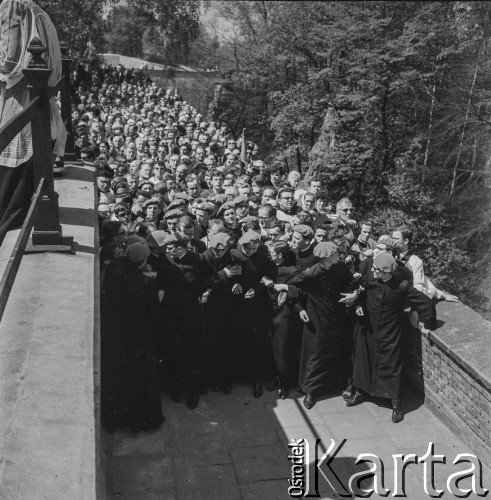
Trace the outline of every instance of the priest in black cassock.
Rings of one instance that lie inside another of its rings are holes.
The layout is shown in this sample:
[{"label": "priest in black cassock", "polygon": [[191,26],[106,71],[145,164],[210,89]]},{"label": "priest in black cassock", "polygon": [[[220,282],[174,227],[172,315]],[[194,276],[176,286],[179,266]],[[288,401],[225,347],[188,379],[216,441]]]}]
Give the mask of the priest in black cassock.
[{"label": "priest in black cassock", "polygon": [[272,367],[268,364],[274,360],[269,359],[268,340],[268,331],[272,318],[272,309],[267,289],[263,282],[263,278],[275,279],[274,270],[265,252],[259,251],[261,238],[259,233],[249,230],[240,237],[237,249],[231,250],[232,265],[240,267],[241,273],[232,277],[230,283],[232,292],[235,296],[234,315],[237,325],[237,349],[241,351],[242,356],[238,361],[240,365],[238,370],[253,382],[253,395],[257,398],[261,397],[263,393],[262,383],[265,378],[271,379]]},{"label": "priest in black cassock", "polygon": [[204,388],[203,372],[206,365],[206,354],[204,332],[204,312],[202,306],[207,300],[213,285],[217,280],[216,272],[209,262],[187,249],[188,239],[183,233],[175,232],[168,235],[163,242],[166,249],[166,253],[169,258],[166,264],[162,258],[161,266],[157,269],[156,282],[157,287],[163,298],[162,303],[166,319],[166,335],[168,342],[168,351],[173,354],[168,358],[168,370],[172,375],[170,392],[174,400],[179,401],[184,391],[187,398],[187,405],[189,409],[195,409],[198,404],[201,392]]},{"label": "priest in black cassock", "polygon": [[243,354],[237,352],[236,346],[237,326],[234,316],[234,306],[236,299],[231,290],[231,280],[235,276],[242,274],[240,265],[233,265],[230,249],[232,242],[232,236],[224,231],[209,236],[209,247],[201,256],[212,265],[218,276],[218,282],[210,294],[205,307],[207,332],[207,339],[210,346],[210,361],[209,372],[214,390],[222,390],[224,394],[231,394],[237,362],[237,356]]},{"label": "priest in black cassock", "polygon": [[320,260],[311,267],[292,277],[286,285],[277,284],[274,288],[278,291],[286,290],[290,293],[289,286],[297,287],[307,294],[306,311],[309,321],[304,323],[299,372],[299,388],[306,394],[303,403],[306,408],[310,409],[315,405],[316,399],[320,396],[334,392],[339,388],[340,380],[340,364],[339,347],[341,343],[341,336],[347,336],[347,313],[345,305],[339,302],[342,293],[348,292],[351,286],[352,276],[346,265],[338,261],[338,254],[336,245],[331,242],[323,242],[316,245],[314,249],[314,255]]},{"label": "priest in black cassock", "polygon": [[159,305],[157,291],[153,280],[143,275],[142,268],[150,254],[148,246],[138,242],[128,246],[124,256],[118,257],[107,267],[101,294],[101,377],[102,385],[101,394],[102,420],[106,430],[113,433],[116,428],[127,427],[134,432],[153,429],[161,425],[164,420],[157,383],[158,377],[158,359],[155,344],[155,336],[162,317],[162,311]]},{"label": "priest in black cassock", "polygon": [[436,327],[436,315],[434,303],[421,292],[415,289],[409,281],[397,279],[394,274],[398,267],[394,258],[388,252],[381,252],[373,259],[373,272],[355,307],[360,320],[355,337],[355,351],[353,367],[353,382],[357,392],[346,402],[347,406],[354,406],[362,402],[366,395],[391,399],[393,408],[392,419],[395,424],[404,418],[401,401],[401,378],[403,365],[402,350],[402,324],[405,306],[409,305],[419,313],[419,321],[424,324],[423,330],[432,329]]}]

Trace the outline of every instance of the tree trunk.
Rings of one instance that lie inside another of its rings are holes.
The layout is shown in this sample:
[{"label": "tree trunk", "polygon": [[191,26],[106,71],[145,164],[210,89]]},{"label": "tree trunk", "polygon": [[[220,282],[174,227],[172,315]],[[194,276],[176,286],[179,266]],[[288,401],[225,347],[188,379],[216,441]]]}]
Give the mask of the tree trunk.
[{"label": "tree trunk", "polygon": [[482,47],[479,51],[475,67],[471,86],[465,117],[464,124],[461,135],[457,157],[454,167],[450,193],[450,197],[452,197],[455,189],[458,168],[460,161],[464,138],[465,136],[466,128],[471,106],[477,75]]},{"label": "tree trunk", "polygon": [[435,73],[434,83],[433,83],[431,100],[431,104],[429,114],[429,120],[427,136],[426,148],[424,158],[422,176],[422,183],[424,183],[426,179],[428,158],[429,154],[431,139],[431,135],[433,124],[433,115],[435,104],[436,82],[436,75]]}]

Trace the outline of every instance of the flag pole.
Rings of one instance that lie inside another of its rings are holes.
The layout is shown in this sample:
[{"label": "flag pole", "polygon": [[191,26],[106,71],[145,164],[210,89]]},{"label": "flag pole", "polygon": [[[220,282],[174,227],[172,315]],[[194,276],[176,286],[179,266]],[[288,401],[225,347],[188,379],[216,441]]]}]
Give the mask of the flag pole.
[{"label": "flag pole", "polygon": [[245,138],[245,132],[246,128],[243,128],[242,137],[241,147],[240,160],[244,162],[246,165],[247,167],[247,154]]}]

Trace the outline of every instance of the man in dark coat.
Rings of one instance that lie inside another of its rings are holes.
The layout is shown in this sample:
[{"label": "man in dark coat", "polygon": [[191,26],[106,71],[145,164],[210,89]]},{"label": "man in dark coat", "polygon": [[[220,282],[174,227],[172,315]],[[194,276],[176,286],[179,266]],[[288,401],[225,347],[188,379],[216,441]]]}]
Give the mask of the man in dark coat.
[{"label": "man in dark coat", "polygon": [[297,268],[302,271],[314,265],[318,260],[313,253],[316,243],[313,229],[309,226],[305,224],[301,224],[294,226],[291,242],[292,248],[295,254]]},{"label": "man in dark coat", "polygon": [[276,291],[289,290],[289,285],[295,285],[307,294],[307,306],[306,310],[309,320],[304,324],[299,373],[299,387],[305,394],[304,405],[307,409],[311,409],[319,396],[336,391],[339,385],[339,348],[340,336],[346,335],[347,318],[345,305],[339,303],[341,293],[350,291],[352,276],[346,265],[338,262],[338,254],[336,245],[331,242],[324,242],[316,245],[314,249],[314,255],[319,259],[318,263],[294,276],[290,280],[287,285],[275,285]]},{"label": "man in dark coat", "polygon": [[[359,265],[359,272],[355,274],[352,284],[352,288],[357,288],[356,292],[344,295],[346,296],[340,301],[348,306],[352,305],[359,296],[361,290],[365,289],[370,281],[373,277],[373,260],[375,256],[382,252],[387,252],[395,258],[400,247],[399,243],[385,234],[379,237],[372,255],[366,257]],[[348,378],[348,384],[342,395],[345,400],[349,400],[355,393],[355,389],[352,376],[353,370],[354,346],[363,319],[356,316],[354,308],[350,308],[348,314],[350,325],[353,325],[351,329],[351,335],[346,345],[346,363]],[[412,274],[403,264],[398,262],[398,268],[393,271],[393,278],[400,282],[407,280],[412,284]]]},{"label": "man in dark coat", "polygon": [[267,371],[270,372],[270,367],[266,366],[268,355],[268,329],[271,323],[272,310],[268,292],[262,281],[264,277],[274,280],[275,276],[271,276],[272,266],[267,256],[263,253],[257,251],[260,244],[260,234],[253,231],[248,231],[238,240],[238,248],[231,251],[232,264],[240,266],[242,272],[233,278],[232,291],[236,297],[234,302],[234,316],[236,323],[238,348],[243,354],[239,360],[241,365],[240,370],[250,377],[253,383],[253,395],[258,398],[263,394],[262,383]]},{"label": "man in dark coat", "polygon": [[123,257],[117,257],[107,268],[101,294],[101,368],[102,390],[102,421],[109,433],[120,427],[129,427],[131,431],[148,430],[158,427],[164,421],[157,382],[157,367],[158,363],[154,336],[162,315],[162,311],[159,305],[157,291],[152,280],[143,275],[141,268],[150,254],[148,247],[139,242],[128,246]]},{"label": "man in dark coat", "polygon": [[172,390],[178,401],[182,389],[187,393],[187,407],[193,409],[197,407],[203,383],[202,377],[204,363],[206,363],[204,348],[204,316],[201,304],[205,302],[207,297],[211,290],[212,282],[216,280],[216,274],[213,268],[197,254],[187,250],[188,238],[179,232],[175,232],[166,237],[164,243],[171,265],[158,267],[156,279],[157,288],[163,296],[163,304],[168,320],[166,324],[170,351],[173,356],[169,359],[170,371],[174,377]]},{"label": "man in dark coat", "polygon": [[215,390],[221,390],[226,394],[231,394],[235,371],[237,355],[236,348],[236,335],[234,317],[234,301],[238,299],[232,294],[230,278],[237,276],[241,273],[241,266],[237,264],[233,265],[230,250],[232,238],[228,233],[220,232],[209,237],[209,247],[203,254],[203,258],[213,266],[220,280],[210,294],[205,307],[208,338],[211,345],[210,351],[212,363],[210,375]]},{"label": "man in dark coat", "polygon": [[[308,321],[308,317],[304,307],[305,298],[300,290],[295,287],[291,286],[288,300],[283,301],[281,292],[277,292],[274,288],[270,290],[273,307],[273,345],[280,388],[279,393],[281,399],[286,399],[288,395],[289,384],[293,382],[296,384],[298,380],[299,357],[302,332],[302,321]],[[293,275],[299,272],[295,264],[295,256],[290,250],[287,242],[279,241],[269,244],[269,256],[277,269],[276,284],[286,284]]]},{"label": "man in dark coat", "polygon": [[369,280],[358,304],[355,304],[357,315],[364,319],[356,334],[353,374],[353,382],[357,392],[347,401],[347,406],[354,406],[364,401],[364,392],[372,396],[392,399],[393,410],[392,419],[394,423],[400,422],[404,416],[401,403],[401,378],[403,365],[402,352],[402,324],[405,305],[409,303],[419,314],[419,319],[424,325],[423,329],[433,329],[436,325],[436,314],[433,302],[421,292],[415,289],[408,281],[395,278],[394,273],[398,267],[397,263],[391,255],[385,251],[378,254],[373,261],[373,276]]}]

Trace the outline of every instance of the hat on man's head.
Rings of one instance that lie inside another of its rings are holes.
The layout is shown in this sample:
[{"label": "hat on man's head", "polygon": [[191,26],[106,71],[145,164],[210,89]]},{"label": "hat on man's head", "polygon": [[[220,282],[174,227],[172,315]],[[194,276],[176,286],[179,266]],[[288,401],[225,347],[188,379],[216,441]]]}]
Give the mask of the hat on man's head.
[{"label": "hat on man's head", "polygon": [[265,176],[262,174],[258,174],[253,178],[252,183],[253,183],[261,187],[264,186],[267,180]]},{"label": "hat on man's head", "polygon": [[138,188],[140,188],[141,189],[144,185],[149,184],[153,187],[154,184],[150,181],[150,180],[146,179],[141,181],[138,183]]},{"label": "hat on man's head", "polygon": [[168,205],[167,209],[170,210],[185,206],[186,205],[186,201],[182,199],[175,199]]},{"label": "hat on man's head", "polygon": [[294,226],[294,232],[298,232],[303,238],[307,239],[311,239],[314,237],[314,233],[313,229],[309,226],[305,224],[299,224]]},{"label": "hat on man's head", "polygon": [[174,208],[167,211],[164,216],[164,219],[170,219],[179,218],[185,216],[186,214],[184,211],[178,208]]},{"label": "hat on man's head", "polygon": [[110,169],[109,167],[105,168],[107,167],[99,166],[101,167],[97,167],[96,172],[96,177],[113,178],[114,174]]},{"label": "hat on man's head", "polygon": [[221,216],[224,212],[225,211],[229,209],[235,209],[235,206],[233,202],[231,201],[227,201],[221,205],[217,213],[217,216]]},{"label": "hat on man's head", "polygon": [[242,194],[237,196],[236,196],[233,201],[233,203],[235,207],[239,205],[246,204],[248,203],[249,199],[246,195]]},{"label": "hat on man's head", "polygon": [[117,198],[121,198],[127,196],[129,193],[129,191],[126,185],[121,184],[115,188],[114,193],[115,197]]},{"label": "hat on man's head", "polygon": [[208,197],[207,200],[209,202],[220,206],[227,201],[227,196],[222,193],[223,194],[219,194],[212,196]]},{"label": "hat on man's head", "polygon": [[147,244],[145,238],[142,237],[135,234],[129,234],[126,240],[127,247],[128,246],[135,243],[141,243],[145,245]]},{"label": "hat on man's head", "polygon": [[386,246],[387,248],[392,249],[400,249],[401,245],[399,241],[394,239],[387,235],[381,235],[378,239],[377,244],[382,244]]},{"label": "hat on man's head", "polygon": [[314,248],[313,253],[316,257],[321,258],[328,258],[337,253],[337,246],[332,242],[319,242]]},{"label": "hat on man's head", "polygon": [[165,246],[165,239],[170,234],[163,230],[156,230],[151,233],[147,236],[146,241],[149,247],[152,248],[160,248],[164,246]]},{"label": "hat on man's head", "polygon": [[191,198],[187,193],[183,192],[176,192],[174,196],[174,200],[181,199],[186,201],[190,201],[191,199]]},{"label": "hat on man's head", "polygon": [[186,246],[189,241],[189,238],[183,234],[179,232],[175,232],[168,234],[163,242],[164,246],[171,244],[181,245],[182,246]]},{"label": "hat on man's head", "polygon": [[389,253],[385,252],[381,252],[375,257],[374,262],[374,266],[379,270],[383,272],[390,273],[394,272],[398,266],[396,260]]},{"label": "hat on man's head", "polygon": [[150,254],[150,250],[147,244],[139,243],[141,242],[137,242],[127,246],[125,252],[125,257],[131,262],[138,264],[144,262],[148,258]]},{"label": "hat on man's head", "polygon": [[252,243],[258,243],[262,240],[260,234],[252,230],[249,230],[241,236],[242,237],[238,240],[238,244],[242,246],[242,245],[246,245]]},{"label": "hat on man's head", "polygon": [[222,232],[221,232],[214,234],[209,237],[209,247],[215,249],[220,245],[227,247],[230,243],[232,240],[232,238],[230,234]]},{"label": "hat on man's head", "polygon": [[241,224],[254,223],[259,223],[259,218],[255,216],[250,215],[246,215],[246,216],[239,220],[240,225]]},{"label": "hat on man's head", "polygon": [[194,206],[194,210],[200,210],[205,211],[211,214],[212,213],[214,212],[214,205],[211,203],[207,201],[202,201],[204,202],[199,203]]},{"label": "hat on man's head", "polygon": [[147,200],[141,205],[141,207],[144,211],[149,205],[158,205],[156,206],[160,207],[160,201],[156,198],[151,198]]}]

